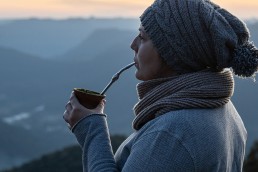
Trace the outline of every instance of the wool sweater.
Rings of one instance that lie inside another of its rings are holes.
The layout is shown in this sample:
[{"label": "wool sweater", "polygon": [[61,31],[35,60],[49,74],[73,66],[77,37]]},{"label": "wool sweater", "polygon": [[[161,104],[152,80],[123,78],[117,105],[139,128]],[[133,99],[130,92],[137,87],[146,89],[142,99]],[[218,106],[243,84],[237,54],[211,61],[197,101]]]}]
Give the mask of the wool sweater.
[{"label": "wool sweater", "polygon": [[112,151],[109,136],[109,132],[105,115],[99,114],[94,114],[87,117],[80,121],[76,126],[73,131],[82,149],[83,153],[82,160],[84,172],[99,172],[103,171],[112,172],[118,171],[129,172],[189,172],[238,172],[242,171],[243,162],[244,158],[247,133],[241,118],[231,102],[219,108],[211,109],[187,109],[172,111],[155,118],[147,123],[140,129],[131,134],[120,146],[114,156]]}]

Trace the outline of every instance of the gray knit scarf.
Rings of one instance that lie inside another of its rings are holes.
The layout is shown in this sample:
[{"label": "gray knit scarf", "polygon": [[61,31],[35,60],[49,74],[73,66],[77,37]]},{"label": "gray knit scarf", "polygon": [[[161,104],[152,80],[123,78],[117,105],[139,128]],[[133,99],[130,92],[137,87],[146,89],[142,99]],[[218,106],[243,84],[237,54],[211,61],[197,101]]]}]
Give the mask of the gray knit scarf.
[{"label": "gray knit scarf", "polygon": [[182,109],[201,108],[216,108],[226,104],[230,99],[233,93],[234,87],[234,82],[232,72],[228,70],[221,72],[214,72],[205,70],[193,73],[190,73],[172,77],[166,78],[162,78],[146,81],[143,82],[137,85],[137,89],[139,98],[139,102],[135,105],[134,110],[136,116],[133,122],[133,126],[135,130],[139,130],[144,124],[158,116],[170,111]]}]

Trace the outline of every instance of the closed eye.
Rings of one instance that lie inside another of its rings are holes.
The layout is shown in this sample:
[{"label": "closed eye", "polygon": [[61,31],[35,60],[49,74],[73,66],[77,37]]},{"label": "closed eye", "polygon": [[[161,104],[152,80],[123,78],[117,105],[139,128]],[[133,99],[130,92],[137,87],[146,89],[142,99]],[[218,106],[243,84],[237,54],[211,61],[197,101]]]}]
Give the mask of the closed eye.
[{"label": "closed eye", "polygon": [[138,36],[142,41],[143,39],[143,35],[142,37],[140,33]]}]

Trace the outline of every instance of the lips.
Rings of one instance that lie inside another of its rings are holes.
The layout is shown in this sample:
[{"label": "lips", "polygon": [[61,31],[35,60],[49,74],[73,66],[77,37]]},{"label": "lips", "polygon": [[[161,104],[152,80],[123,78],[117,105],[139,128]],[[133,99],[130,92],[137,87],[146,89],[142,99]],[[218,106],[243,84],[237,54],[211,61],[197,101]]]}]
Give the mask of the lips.
[{"label": "lips", "polygon": [[137,54],[136,53],[133,59],[135,64],[135,66],[138,70],[139,68],[139,64],[137,62]]},{"label": "lips", "polygon": [[137,62],[135,62],[135,66],[138,70],[139,68],[139,66]]}]

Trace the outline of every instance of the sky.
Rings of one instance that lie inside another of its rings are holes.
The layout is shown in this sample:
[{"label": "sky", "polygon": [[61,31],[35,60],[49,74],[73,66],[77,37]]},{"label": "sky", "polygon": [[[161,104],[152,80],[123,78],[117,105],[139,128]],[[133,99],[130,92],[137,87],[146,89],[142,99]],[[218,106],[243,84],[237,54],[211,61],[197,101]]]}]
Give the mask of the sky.
[{"label": "sky", "polygon": [[[146,7],[148,7],[154,0],[0,0],[0,19],[27,18],[59,18],[88,17],[100,17],[104,18],[117,17],[124,17],[135,18],[139,17]],[[243,19],[258,18],[258,0],[212,0],[217,4],[233,13],[235,15]]]}]

